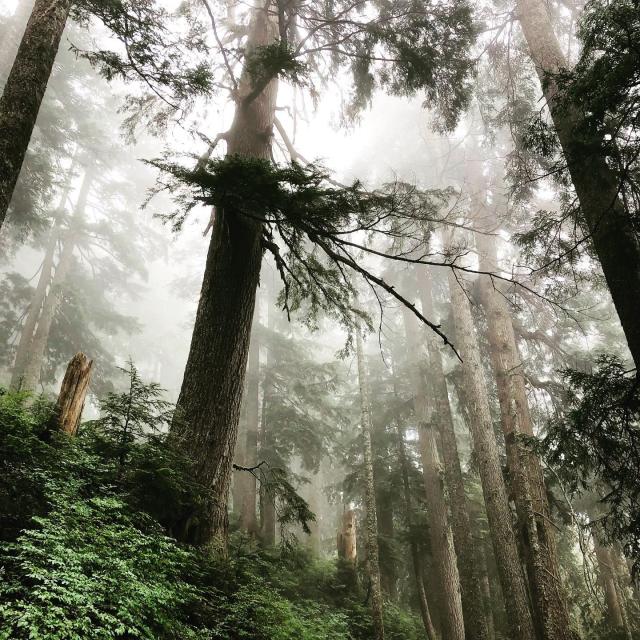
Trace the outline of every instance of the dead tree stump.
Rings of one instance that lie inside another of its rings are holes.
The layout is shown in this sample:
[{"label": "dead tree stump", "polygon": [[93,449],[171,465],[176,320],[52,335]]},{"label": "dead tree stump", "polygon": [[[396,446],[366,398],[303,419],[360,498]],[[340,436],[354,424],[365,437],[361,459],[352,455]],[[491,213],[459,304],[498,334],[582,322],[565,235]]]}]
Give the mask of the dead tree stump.
[{"label": "dead tree stump", "polygon": [[80,351],[70,361],[65,374],[55,408],[55,418],[57,427],[62,431],[72,436],[76,433],[80,421],[90,380],[93,361]]}]

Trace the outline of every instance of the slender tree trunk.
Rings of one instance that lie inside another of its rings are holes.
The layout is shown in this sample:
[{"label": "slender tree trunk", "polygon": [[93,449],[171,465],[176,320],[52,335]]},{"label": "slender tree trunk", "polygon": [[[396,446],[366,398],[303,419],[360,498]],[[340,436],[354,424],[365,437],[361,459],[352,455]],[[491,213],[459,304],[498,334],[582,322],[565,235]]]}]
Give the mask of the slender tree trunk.
[{"label": "slender tree trunk", "polygon": [[0,228],[4,222],[7,210],[19,175],[52,69],[72,2],[71,0],[36,0],[15,60],[0,99]]},{"label": "slender tree trunk", "polygon": [[[523,445],[519,435],[534,437],[526,390],[524,373],[518,351],[511,317],[506,300],[490,278],[481,277],[479,284],[482,303],[487,319],[488,337],[492,367],[496,381],[501,414],[501,420],[506,442],[509,471],[523,545],[538,630],[544,640],[569,640],[574,637],[566,605],[566,597],[562,583],[555,537],[542,468],[538,457]],[[494,272],[498,270],[495,236],[477,235],[481,270]]]},{"label": "slender tree trunk", "polygon": [[479,349],[469,302],[466,293],[459,284],[454,273],[450,271],[449,282],[452,309],[454,318],[457,346],[463,359],[462,367],[471,415],[470,428],[481,481],[493,546],[499,572],[512,638],[516,640],[533,640],[535,636],[524,576],[522,570],[505,486],[500,463],[499,454],[488,402],[489,397],[483,373]]},{"label": "slender tree trunk", "polygon": [[434,409],[429,407],[429,390],[424,358],[420,358],[420,343],[417,322],[408,310],[403,310],[409,359],[411,365],[414,394],[414,409],[419,428],[419,438],[423,468],[426,502],[429,518],[430,536],[435,563],[438,569],[443,599],[443,637],[447,640],[465,640],[465,626],[462,605],[458,567],[446,500],[446,491],[444,475],[438,452],[434,423],[438,418],[433,415]]},{"label": "slender tree trunk", "polygon": [[41,371],[45,358],[45,353],[49,338],[51,327],[58,309],[69,271],[73,263],[73,256],[76,246],[79,221],[84,215],[93,179],[93,173],[87,169],[82,183],[69,228],[62,239],[62,244],[59,258],[55,268],[51,284],[42,305],[36,328],[32,338],[28,345],[24,362],[24,367],[21,373],[13,372],[18,375],[21,388],[28,390],[35,390],[40,381]]},{"label": "slender tree trunk", "polygon": [[517,5],[521,26],[540,79],[580,205],[583,221],[592,238],[592,243],[599,260],[636,366],[640,369],[640,254],[640,243],[630,216],[619,196],[619,178],[606,163],[600,134],[589,136],[579,131],[581,105],[569,106],[561,105],[557,98],[558,88],[551,75],[568,66],[552,27],[544,0],[518,0]]},{"label": "slender tree trunk", "polygon": [[65,433],[72,436],[76,434],[80,421],[91,376],[91,371],[93,363],[85,354],[78,352],[69,363],[62,382],[61,388],[54,411],[55,420],[58,428]]},{"label": "slender tree trunk", "polygon": [[75,160],[72,164],[57,207],[55,213],[55,220],[48,237],[38,282],[28,309],[26,318],[22,327],[16,352],[10,385],[13,390],[20,387],[32,340],[48,287],[50,286],[53,274],[55,251],[60,238],[59,231],[60,225],[64,212],[66,202],[70,191],[75,164]]},{"label": "slender tree trunk", "polygon": [[616,586],[615,575],[612,564],[609,548],[600,544],[594,536],[594,546],[598,568],[599,577],[605,596],[607,623],[614,629],[624,629],[624,621],[622,609]]},{"label": "slender tree trunk", "polygon": [[356,331],[356,345],[361,406],[361,425],[364,444],[365,501],[366,519],[366,562],[370,585],[370,593],[374,634],[375,640],[384,640],[383,606],[378,551],[378,530],[375,497],[375,489],[371,440],[372,428],[369,387],[364,359],[362,335],[359,326]]},{"label": "slender tree trunk", "polygon": [[[245,398],[246,404],[246,425],[244,451],[245,462],[250,466],[256,465],[258,461],[259,403],[259,358],[260,346],[257,332],[254,331],[251,337],[247,375],[246,394]],[[257,481],[254,475],[245,472],[243,479],[243,491],[240,523],[242,528],[252,535],[258,535],[258,525],[256,508],[257,494]]]},{"label": "slender tree trunk", "polygon": [[412,501],[408,470],[408,464],[404,439],[404,434],[400,424],[396,422],[397,432],[398,450],[403,487],[404,506],[406,523],[409,531],[409,543],[413,570],[416,583],[416,587],[422,621],[428,640],[437,640],[437,635],[432,621],[423,581],[422,574],[422,564],[420,558],[420,553],[413,535],[414,522]]},{"label": "slender tree trunk", "polygon": [[[261,235],[263,225],[231,210],[218,210],[215,218],[196,318],[182,385],[177,404],[177,415],[172,427],[172,436],[192,460],[195,478],[208,489],[210,502],[203,520],[183,533],[185,540],[197,544],[210,544],[222,550],[226,548],[228,525],[227,505],[233,452],[236,444],[241,396],[247,360],[251,327],[262,258]],[[277,91],[277,79],[272,80],[263,91],[250,101],[246,101],[252,90],[252,81],[249,73],[244,69],[234,119],[227,136],[227,154],[269,160]],[[254,7],[247,47],[247,52],[276,40],[277,28],[270,15],[268,4]]]},{"label": "slender tree trunk", "polygon": [[[466,640],[485,640],[488,635],[488,625],[484,611],[481,586],[479,559],[473,543],[469,514],[452,415],[440,348],[436,334],[430,331],[427,333],[428,363],[433,390],[435,414],[441,438],[444,471],[451,511],[451,524],[458,563],[465,627]],[[428,317],[434,317],[431,274],[427,275],[419,280],[419,288],[423,313]]]},{"label": "slender tree trunk", "polygon": [[29,306],[25,320],[21,330],[12,372],[11,388],[15,390],[22,387],[24,375],[37,323],[40,316],[48,288],[51,284],[53,274],[55,251],[59,238],[56,224],[52,230],[46,247],[38,282]]}]

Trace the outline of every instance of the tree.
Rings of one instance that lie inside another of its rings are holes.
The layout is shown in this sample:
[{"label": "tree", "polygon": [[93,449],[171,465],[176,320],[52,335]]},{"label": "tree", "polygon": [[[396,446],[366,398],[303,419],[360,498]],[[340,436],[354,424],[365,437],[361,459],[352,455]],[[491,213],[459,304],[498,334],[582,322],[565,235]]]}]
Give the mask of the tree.
[{"label": "tree", "polygon": [[[522,436],[533,438],[533,426],[528,403],[524,374],[506,298],[489,277],[481,277],[479,283],[481,300],[487,319],[487,334],[493,371],[496,381],[502,424],[507,450],[510,480],[516,507],[536,618],[543,638],[572,638],[573,634],[567,611],[556,547],[554,525],[549,505],[542,467],[539,458],[522,443]],[[476,234],[476,241],[480,258],[480,269],[489,272],[498,268],[495,235]]]},{"label": "tree", "polygon": [[[460,578],[466,638],[481,640],[488,637],[488,633],[482,600],[480,581],[480,568],[474,548],[470,525],[467,501],[446,380],[443,369],[442,354],[437,340],[430,332],[426,339],[430,376],[433,392],[434,418],[438,423],[441,444],[444,472],[451,512],[451,522]],[[417,282],[424,315],[434,318],[434,310],[432,286],[433,273],[420,274]]]},{"label": "tree", "polygon": [[414,414],[417,421],[423,467],[424,484],[431,536],[431,542],[443,597],[444,610],[443,621],[443,636],[451,640],[462,640],[465,636],[465,621],[463,615],[458,568],[446,499],[447,489],[437,445],[435,424],[438,418],[434,415],[432,385],[426,386],[429,384],[424,360],[421,356],[421,346],[417,333],[419,329],[405,310],[405,326],[408,357],[410,361],[414,395]]},{"label": "tree", "polygon": [[358,366],[358,378],[360,391],[361,413],[361,427],[362,431],[365,481],[365,491],[366,529],[365,533],[366,551],[366,561],[373,620],[374,634],[375,640],[384,640],[385,635],[384,631],[383,606],[379,564],[378,541],[378,530],[373,469],[373,456],[371,440],[372,431],[371,414],[371,409],[369,397],[369,385],[364,358],[361,330],[358,326],[356,333],[356,351]]},{"label": "tree", "polygon": [[520,23],[533,61],[537,70],[569,173],[580,204],[580,222],[585,226],[591,243],[600,263],[626,337],[629,348],[637,366],[640,362],[640,327],[636,320],[640,311],[640,244],[629,207],[621,197],[622,178],[608,165],[607,156],[612,152],[605,140],[605,135],[600,123],[596,127],[583,115],[582,104],[563,94],[562,84],[563,74],[570,69],[554,32],[545,4],[540,0],[519,0],[517,4]]},{"label": "tree", "polygon": [[[346,268],[383,288],[386,284],[378,278],[367,276],[342,242],[338,244],[321,219],[339,203],[345,211],[344,223],[362,205],[350,200],[354,190],[325,192],[332,204],[316,199],[316,220],[299,215],[315,188],[301,190],[287,201],[284,190],[276,194],[279,202],[269,203],[259,186],[269,189],[278,183],[278,173],[269,162],[278,83],[282,77],[303,84],[306,58],[312,68],[321,68],[322,53],[328,51],[334,69],[351,64],[357,107],[367,103],[377,79],[384,89],[397,93],[413,93],[424,88],[430,101],[439,103],[446,123],[452,124],[466,97],[465,80],[470,70],[465,47],[474,35],[467,6],[461,3],[430,6],[404,12],[414,3],[402,3],[397,7],[375,2],[367,3],[375,17],[368,19],[349,3],[340,3],[327,15],[301,5],[270,2],[252,10],[241,75],[237,82],[223,46],[222,53],[227,63],[227,80],[234,87],[235,113],[231,129],[217,137],[227,142],[226,160],[200,162],[194,172],[161,161],[156,165],[197,191],[183,197],[190,203],[201,202],[215,207],[211,241],[191,344],[178,404],[180,419],[173,431],[195,462],[203,483],[211,486],[211,514],[209,527],[191,533],[193,542],[225,541],[227,526],[227,502],[231,457],[237,435],[240,397],[246,365],[250,330],[263,250],[270,250],[298,308],[304,298],[314,310],[340,305],[347,323],[353,312],[347,301],[353,287],[342,281]],[[282,181],[318,187],[321,174],[293,169],[279,174]],[[316,244],[329,260],[329,266],[313,256],[300,260],[307,240]],[[202,188],[221,186],[221,173],[227,186],[211,198],[201,199]],[[275,221],[267,211],[273,203],[285,217]],[[275,236],[289,249],[288,260],[282,257]],[[217,34],[215,15],[207,3],[214,30]],[[178,227],[185,212],[173,218]],[[387,52],[382,56],[376,55],[379,48]],[[388,285],[385,290],[398,297]]]},{"label": "tree", "polygon": [[65,25],[72,5],[72,0],[56,0],[52,3],[45,0],[36,0],[13,66],[4,88],[0,104],[0,229],[4,222],[6,214],[23,162],[52,68]]},{"label": "tree", "polygon": [[520,561],[517,543],[508,502],[488,400],[488,395],[469,301],[466,293],[451,270],[449,277],[449,285],[457,342],[463,358],[462,367],[469,407],[471,412],[469,423],[484,496],[494,552],[498,566],[511,632],[514,638],[533,640],[535,633],[530,610],[526,585]]}]

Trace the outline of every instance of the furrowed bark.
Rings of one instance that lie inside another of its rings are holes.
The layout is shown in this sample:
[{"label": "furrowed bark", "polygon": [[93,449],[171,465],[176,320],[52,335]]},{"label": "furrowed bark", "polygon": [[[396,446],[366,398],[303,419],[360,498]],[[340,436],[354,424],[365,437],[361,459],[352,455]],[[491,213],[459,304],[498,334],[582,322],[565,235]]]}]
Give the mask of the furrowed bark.
[{"label": "furrowed bark", "polygon": [[579,131],[581,120],[580,105],[560,106],[558,98],[558,87],[552,75],[568,66],[554,32],[544,0],[517,0],[518,15],[531,57],[536,67],[579,202],[584,224],[589,232],[626,337],[636,367],[640,369],[640,244],[631,219],[619,196],[619,179],[607,164],[602,149],[602,138],[587,136]]},{"label": "furrowed bark", "polygon": [[463,359],[462,367],[470,413],[470,428],[482,486],[493,547],[500,577],[511,635],[514,640],[535,640],[535,634],[525,581],[520,561],[516,539],[499,457],[499,453],[488,402],[489,395],[483,373],[479,349],[469,302],[466,294],[451,269],[449,275],[449,286],[458,348]]},{"label": "furrowed bark", "polygon": [[0,101],[0,229],[3,224],[24,159],[53,66],[72,3],[72,0],[36,0]]},{"label": "furrowed bark", "polygon": [[384,629],[382,596],[378,549],[378,530],[376,509],[372,446],[371,438],[372,428],[369,386],[364,358],[361,330],[359,325],[356,330],[356,345],[361,408],[361,427],[364,441],[363,450],[364,457],[366,530],[365,534],[366,546],[366,563],[370,584],[370,595],[374,636],[375,640],[384,640],[385,634]]},{"label": "furrowed bark", "polygon": [[[201,521],[185,527],[181,537],[186,541],[200,545],[209,544],[225,551],[228,526],[227,506],[233,453],[236,444],[241,396],[247,362],[250,334],[262,258],[261,237],[262,225],[229,209],[221,210],[216,213],[190,348],[177,405],[176,419],[171,427],[172,437],[192,461],[195,477],[209,492],[209,504]],[[248,157],[269,159],[278,80],[273,79],[253,100],[246,100],[254,88],[246,68],[242,75],[233,123],[227,135],[227,154]],[[269,14],[269,4],[254,7],[247,51],[276,41],[277,28]]]},{"label": "furrowed bark", "polygon": [[[561,577],[553,523],[545,485],[543,471],[539,458],[522,443],[521,436],[533,437],[533,427],[528,403],[524,373],[518,350],[511,316],[506,299],[489,277],[481,277],[479,283],[481,300],[487,319],[491,362],[497,387],[502,426],[506,442],[509,472],[530,585],[537,627],[542,638],[546,640],[569,640],[576,637],[570,623]],[[480,269],[489,272],[499,272],[495,236],[478,234],[476,239],[480,258]]]},{"label": "furrowed bark", "polygon": [[[425,334],[429,360],[428,364],[433,392],[435,413],[441,440],[441,448],[451,513],[451,524],[458,563],[465,628],[466,640],[486,640],[489,631],[483,605],[479,559],[473,542],[469,514],[447,386],[439,343],[436,335],[430,331]],[[419,278],[419,290],[423,314],[428,317],[434,317],[431,273]]]},{"label": "furrowed bark", "polygon": [[423,474],[432,548],[438,572],[443,598],[443,637],[447,640],[465,640],[465,627],[460,588],[460,582],[453,538],[446,500],[446,489],[444,475],[438,452],[434,423],[437,418],[433,414],[433,408],[429,408],[429,389],[424,359],[420,359],[420,345],[417,322],[408,310],[403,310],[409,360],[412,366],[412,378],[414,393],[414,411],[419,424],[419,438],[423,468]]}]

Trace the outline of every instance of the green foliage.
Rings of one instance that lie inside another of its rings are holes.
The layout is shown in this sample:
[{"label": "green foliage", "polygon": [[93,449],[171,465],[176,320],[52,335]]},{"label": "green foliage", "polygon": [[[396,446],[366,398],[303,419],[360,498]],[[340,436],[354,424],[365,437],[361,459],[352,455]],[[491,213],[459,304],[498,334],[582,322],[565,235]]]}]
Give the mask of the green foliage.
[{"label": "green foliage", "polygon": [[114,638],[118,637],[155,639],[189,637],[180,615],[197,593],[183,578],[192,559],[190,552],[181,549],[152,523],[134,522],[125,503],[114,497],[96,497],[80,501],[74,494],[72,481],[63,492],[57,487],[50,493],[51,509],[46,516],[34,518],[32,528],[21,535],[15,543],[3,545],[1,549],[4,578],[0,591],[1,638]]},{"label": "green foliage", "polygon": [[[178,231],[195,206],[202,204],[212,207],[238,235],[252,228],[261,232],[263,248],[272,254],[284,286],[280,300],[287,313],[304,310],[304,319],[311,328],[316,328],[320,311],[335,318],[351,332],[357,319],[371,326],[369,318],[355,301],[357,279],[361,279],[379,295],[387,294],[414,309],[412,304],[381,277],[362,265],[362,253],[401,261],[407,250],[394,254],[393,241],[402,235],[415,252],[425,254],[425,231],[441,219],[439,210],[453,195],[450,190],[422,191],[406,183],[393,183],[378,191],[368,191],[357,181],[349,186],[337,186],[325,170],[314,164],[303,166],[295,162],[281,166],[262,159],[234,155],[198,163],[194,170],[166,160],[156,160],[149,162],[170,177],[159,188],[171,191],[180,211],[163,217]],[[372,247],[373,239],[393,245],[386,253]],[[437,325],[421,319],[444,338]],[[361,242],[355,240],[359,231],[365,239]]]},{"label": "green foliage", "polygon": [[551,464],[562,476],[574,492],[588,491],[598,487],[605,513],[600,522],[607,534],[622,543],[626,554],[634,560],[636,572],[640,567],[640,446],[640,398],[635,370],[629,372],[617,357],[601,356],[597,361],[595,370],[591,373],[567,369],[564,373],[568,394],[566,409],[561,418],[552,422],[540,448]]},{"label": "green foliage", "polygon": [[296,59],[294,50],[285,42],[281,41],[275,43],[258,47],[252,50],[247,57],[244,68],[251,77],[254,86],[263,87],[273,78],[280,77],[285,79],[294,84],[302,84],[307,70],[306,65]]},{"label": "green foliage", "polygon": [[[190,508],[196,515],[202,495],[192,481],[189,463],[174,452],[161,430],[171,416],[157,386],[143,383],[132,363],[124,371],[129,385],[120,393],[110,393],[102,403],[102,418],[82,425],[76,438],[51,430],[51,405],[23,394],[0,393],[0,564],[3,573],[0,588],[0,638],[104,638],[138,638],[176,640],[193,638],[287,640],[365,640],[371,636],[371,614],[357,585],[348,583],[333,562],[316,560],[294,545],[283,550],[249,551],[233,540],[227,558],[220,558],[177,543],[170,535],[178,513]],[[391,605],[386,613],[390,638],[419,638],[417,618]],[[309,509],[283,477],[279,485],[287,484],[292,519],[302,519],[297,511]]]}]

